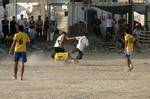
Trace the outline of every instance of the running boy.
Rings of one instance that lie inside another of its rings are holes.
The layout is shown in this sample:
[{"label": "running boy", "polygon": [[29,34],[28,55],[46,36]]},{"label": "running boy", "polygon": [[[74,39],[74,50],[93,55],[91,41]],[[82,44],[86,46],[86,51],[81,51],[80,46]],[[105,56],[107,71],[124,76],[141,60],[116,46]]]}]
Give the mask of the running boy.
[{"label": "running boy", "polygon": [[131,31],[128,29],[127,28],[125,35],[125,46],[124,50],[126,59],[127,59],[127,64],[130,72],[134,67],[131,61],[131,58],[130,58],[133,52],[135,39],[134,36],[131,35]]},{"label": "running boy", "polygon": [[26,49],[28,42],[29,44],[30,40],[27,34],[23,32],[24,30],[24,28],[21,24],[19,27],[19,32],[14,35],[13,42],[10,49],[9,53],[10,55],[14,47],[14,62],[15,60],[14,69],[14,79],[17,79],[18,63],[20,59],[22,60],[21,73],[21,80],[23,80],[24,68],[24,63],[27,62],[27,58],[26,51],[27,47]]},{"label": "running boy", "polygon": [[66,38],[69,40],[73,39],[78,40],[78,43],[76,47],[77,49],[77,53],[78,53],[76,58],[77,60],[81,60],[83,57],[83,53],[85,48],[89,46],[89,42],[86,36],[84,34],[83,36],[69,37]]}]

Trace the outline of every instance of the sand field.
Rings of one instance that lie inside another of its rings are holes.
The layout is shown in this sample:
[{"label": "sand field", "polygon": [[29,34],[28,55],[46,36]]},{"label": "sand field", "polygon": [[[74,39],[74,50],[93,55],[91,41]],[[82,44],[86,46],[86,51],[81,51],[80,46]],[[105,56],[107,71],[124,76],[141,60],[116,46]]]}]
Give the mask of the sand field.
[{"label": "sand field", "polygon": [[150,54],[136,54],[133,58],[133,62],[136,66],[132,72],[127,72],[127,68],[122,54],[114,53],[94,53],[92,54],[86,54],[83,60],[78,64],[72,64],[68,65],[60,63],[56,65],[48,56],[39,54],[29,55],[25,70],[24,79],[23,81],[19,81],[20,74],[18,71],[18,80],[12,80],[13,68],[13,62],[12,57],[7,56],[0,60],[0,99],[150,99]]}]

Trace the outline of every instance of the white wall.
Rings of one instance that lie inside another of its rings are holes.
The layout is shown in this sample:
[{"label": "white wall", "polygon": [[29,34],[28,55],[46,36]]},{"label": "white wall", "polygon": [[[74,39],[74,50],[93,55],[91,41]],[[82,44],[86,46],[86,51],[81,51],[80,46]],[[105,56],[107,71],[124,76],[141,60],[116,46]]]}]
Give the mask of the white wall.
[{"label": "white wall", "polygon": [[150,0],[144,0],[147,2],[145,3],[150,3]]},{"label": "white wall", "polygon": [[82,10],[83,4],[80,2],[76,2],[74,6],[73,7],[70,3],[68,6],[68,25],[71,26],[75,23],[78,23],[80,21],[86,22],[84,20],[84,10]]}]

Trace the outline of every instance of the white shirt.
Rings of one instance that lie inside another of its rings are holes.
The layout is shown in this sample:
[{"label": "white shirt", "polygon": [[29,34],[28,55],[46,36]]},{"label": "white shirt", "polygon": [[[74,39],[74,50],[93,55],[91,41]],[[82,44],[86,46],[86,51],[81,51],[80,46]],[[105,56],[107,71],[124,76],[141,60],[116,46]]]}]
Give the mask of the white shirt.
[{"label": "white shirt", "polygon": [[64,40],[65,35],[63,34],[59,36],[56,41],[54,47],[61,47]]},{"label": "white shirt", "polygon": [[106,27],[113,27],[113,20],[111,19],[107,19],[106,22]]},{"label": "white shirt", "polygon": [[18,24],[23,26],[25,29],[25,19],[19,19],[18,22]]},{"label": "white shirt", "polygon": [[81,51],[83,52],[85,48],[85,47],[89,46],[89,42],[86,36],[79,36],[74,38],[76,38],[77,41],[78,39],[78,43],[76,47]]}]

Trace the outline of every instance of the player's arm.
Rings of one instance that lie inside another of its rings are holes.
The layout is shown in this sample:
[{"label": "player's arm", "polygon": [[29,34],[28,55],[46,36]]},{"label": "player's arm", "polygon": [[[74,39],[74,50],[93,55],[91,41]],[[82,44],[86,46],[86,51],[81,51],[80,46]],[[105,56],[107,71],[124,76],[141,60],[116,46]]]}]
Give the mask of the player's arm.
[{"label": "player's arm", "polygon": [[67,35],[66,39],[69,40],[74,40],[76,38],[74,37],[68,37]]},{"label": "player's arm", "polygon": [[63,45],[65,37],[66,36],[62,37],[59,41],[58,39],[59,46],[63,48],[64,46]]},{"label": "player's arm", "polygon": [[9,53],[10,55],[15,46],[16,42],[18,39],[19,38],[15,35],[14,34],[13,42],[9,51]]},{"label": "player's arm", "polygon": [[63,48],[63,41],[62,43],[59,39],[58,44],[59,42],[59,46]]},{"label": "player's arm", "polygon": [[16,43],[16,41],[14,40],[10,48],[9,53],[10,55],[12,51],[13,50]]},{"label": "player's arm", "polygon": [[128,41],[126,39],[125,42],[124,52],[126,52],[127,44],[128,46]]},{"label": "player's arm", "polygon": [[30,39],[28,35],[27,37],[26,48],[29,49],[30,41]]}]

